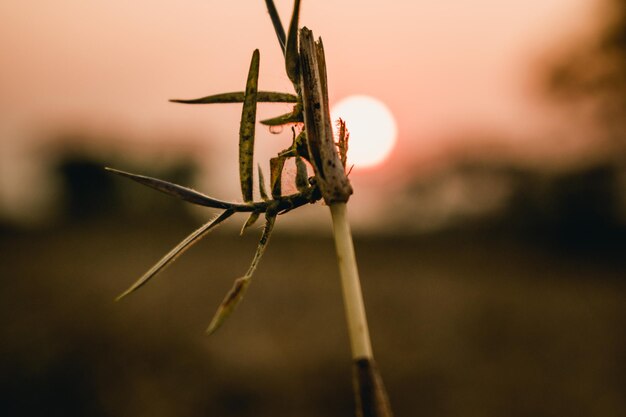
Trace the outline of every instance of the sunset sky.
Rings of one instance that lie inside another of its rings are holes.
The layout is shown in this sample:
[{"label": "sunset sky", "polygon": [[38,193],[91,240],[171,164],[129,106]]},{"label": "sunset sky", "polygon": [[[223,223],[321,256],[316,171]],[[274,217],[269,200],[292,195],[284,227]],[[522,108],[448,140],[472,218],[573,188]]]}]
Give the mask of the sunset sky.
[{"label": "sunset sky", "polygon": [[[190,107],[166,102],[170,98],[193,98],[214,93],[243,89],[251,53],[257,47],[261,52],[260,89],[292,91],[282,66],[282,58],[263,0],[112,1],[44,0],[35,3],[12,0],[0,2],[3,23],[0,29],[0,178],[0,197],[22,199],[18,182],[37,177],[36,168],[28,164],[34,150],[54,132],[88,132],[99,137],[117,137],[129,143],[72,144],[103,149],[129,149],[139,154],[193,150],[201,159],[220,167],[225,174],[219,181],[206,179],[212,194],[227,198],[237,198],[236,147],[240,107],[236,105]],[[550,60],[592,31],[601,11],[599,2],[584,0],[501,1],[497,0],[437,1],[304,0],[300,21],[324,39],[328,64],[331,104],[351,94],[368,94],[386,103],[398,122],[398,145],[385,164],[375,169],[352,173],[356,187],[379,189],[383,184],[398,182],[403,175],[441,159],[457,140],[478,140],[485,135],[498,146],[509,147],[521,155],[554,155],[546,134],[557,128],[550,109],[542,101],[538,78]],[[259,127],[257,161],[262,163],[290,142],[289,131],[275,136]],[[265,105],[258,117],[272,116],[290,109],[285,105]],[[292,1],[276,0],[284,24],[288,23]]]}]

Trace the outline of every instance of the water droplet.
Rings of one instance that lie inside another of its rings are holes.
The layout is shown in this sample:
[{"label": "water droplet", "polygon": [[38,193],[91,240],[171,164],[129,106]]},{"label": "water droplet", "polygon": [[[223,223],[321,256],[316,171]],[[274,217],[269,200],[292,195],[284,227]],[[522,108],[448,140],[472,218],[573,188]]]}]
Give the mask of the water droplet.
[{"label": "water droplet", "polygon": [[277,125],[275,126],[270,126],[269,129],[270,133],[274,134],[278,134],[282,133],[283,129],[283,125]]}]

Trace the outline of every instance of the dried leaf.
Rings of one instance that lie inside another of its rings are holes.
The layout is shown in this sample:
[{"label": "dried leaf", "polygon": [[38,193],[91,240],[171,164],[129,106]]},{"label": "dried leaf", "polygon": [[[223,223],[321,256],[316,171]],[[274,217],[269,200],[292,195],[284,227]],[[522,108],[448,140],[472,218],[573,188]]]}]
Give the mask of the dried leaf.
[{"label": "dried leaf", "polygon": [[288,113],[283,114],[279,116],[267,119],[260,121],[261,124],[268,126],[279,126],[290,123],[299,123],[303,122],[302,106],[296,105],[292,111]]},{"label": "dried leaf", "polygon": [[252,211],[252,208],[245,205],[218,200],[191,189],[170,182],[146,176],[131,173],[107,167],[106,170],[121,176],[125,177],[156,190],[194,204],[209,207],[221,209],[237,209],[237,211]]},{"label": "dried leaf", "polygon": [[239,138],[239,166],[241,189],[244,202],[250,202],[253,198],[253,160],[255,131],[257,100],[257,93],[259,69],[259,50],[257,49],[253,54],[248,75],[241,119]]},{"label": "dried leaf", "polygon": [[270,159],[270,184],[272,197],[275,199],[281,198],[281,183],[282,171],[285,163],[286,157],[278,156]]},{"label": "dried leaf", "polygon": [[349,133],[346,127],[345,121],[340,118],[337,122],[338,132],[338,139],[337,146],[341,162],[345,170],[347,163],[347,158],[349,138]]},{"label": "dried leaf", "polygon": [[300,6],[300,0],[295,0],[293,11],[290,23],[288,36],[286,44],[285,60],[286,66],[286,71],[289,78],[296,87],[300,84],[299,73],[298,39],[298,26]]},{"label": "dried leaf", "polygon": [[268,212],[265,215],[266,223],[255,254],[252,262],[245,276],[249,277],[253,275],[263,254],[265,250],[273,229],[275,222],[276,218],[276,214]]},{"label": "dried leaf", "polygon": [[329,112],[325,62],[323,48],[321,41],[315,42],[311,31],[303,27],[300,32],[300,56],[302,79],[302,101],[304,106],[303,110],[307,135],[308,150],[323,198],[328,205],[340,202],[347,202],[353,191],[342,164],[333,138],[332,125]]},{"label": "dried leaf", "polygon": [[269,13],[281,48],[281,51],[285,54],[286,35],[282,24],[276,8],[272,0],[266,0],[266,5],[268,9],[268,13]]},{"label": "dried leaf", "polygon": [[[327,72],[323,42],[320,36],[317,41],[314,43],[315,49],[316,58],[319,71],[319,76],[320,86],[322,94],[322,99],[326,105],[326,111],[329,112],[329,105],[328,107],[329,99],[328,95]],[[330,121],[330,117],[328,117],[328,126],[331,125]],[[331,132],[332,134],[332,127]]]},{"label": "dried leaf", "polygon": [[207,329],[209,335],[215,332],[221,325],[227,317],[231,314],[242,299],[250,283],[251,278],[254,273],[265,250],[275,224],[276,214],[272,214],[266,213],[266,224],[261,237],[255,254],[251,264],[243,277],[237,279],[231,289],[227,294],[217,310]]},{"label": "dried leaf", "polygon": [[260,212],[252,212],[245,223],[244,224],[240,232],[240,235],[243,235],[246,229],[253,225],[258,219],[260,215]]},{"label": "dried leaf", "polygon": [[295,179],[296,187],[300,193],[307,189],[309,185],[308,182],[308,174],[306,164],[300,156],[296,156],[296,177]]},{"label": "dried leaf", "polygon": [[[245,92],[230,92],[228,93],[224,93],[212,95],[196,99],[174,99],[168,100],[171,102],[187,104],[208,104],[231,103],[244,103]],[[257,102],[282,103],[297,103],[297,96],[289,93],[285,93],[264,91],[257,91]]]},{"label": "dried leaf", "polygon": [[213,334],[232,313],[243,297],[250,283],[250,278],[242,277],[235,280],[233,287],[229,291],[215,313],[206,331],[208,335]]},{"label": "dried leaf", "polygon": [[210,231],[224,221],[235,212],[231,210],[226,210],[218,216],[195,231],[187,237],[162,258],[128,289],[115,299],[118,301],[142,286],[173,262],[181,254],[205,236]]},{"label": "dried leaf", "polygon": [[311,163],[311,159],[309,155],[306,131],[302,130],[294,140],[294,148],[296,149],[296,153],[310,163]]},{"label": "dried leaf", "polygon": [[269,199],[265,186],[265,182],[264,175],[263,173],[260,165],[258,165],[258,174],[259,190],[261,197],[264,201],[268,201]]}]

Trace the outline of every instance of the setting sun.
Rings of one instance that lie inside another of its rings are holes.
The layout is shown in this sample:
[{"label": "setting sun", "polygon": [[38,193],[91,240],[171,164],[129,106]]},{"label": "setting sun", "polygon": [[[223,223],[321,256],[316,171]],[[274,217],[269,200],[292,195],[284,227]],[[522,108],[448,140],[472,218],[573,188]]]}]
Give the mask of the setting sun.
[{"label": "setting sun", "polygon": [[381,163],[387,158],[395,146],[397,134],[397,128],[395,120],[391,112],[385,104],[375,98],[364,95],[354,95],[343,99],[335,104],[331,110],[331,116],[333,120],[341,119],[345,120],[350,136],[348,158],[348,163],[353,164],[358,168],[372,167]]}]

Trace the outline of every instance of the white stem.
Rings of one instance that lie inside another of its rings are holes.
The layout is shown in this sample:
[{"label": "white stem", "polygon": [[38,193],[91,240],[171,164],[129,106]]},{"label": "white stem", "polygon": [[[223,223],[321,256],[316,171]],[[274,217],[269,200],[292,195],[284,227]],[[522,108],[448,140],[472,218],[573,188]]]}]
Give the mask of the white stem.
[{"label": "white stem", "polygon": [[373,355],[359,278],[352,239],[350,228],[347,218],[347,208],[345,203],[334,203],[330,207],[333,223],[333,228],[337,255],[341,278],[344,301],[353,359],[371,359]]}]

